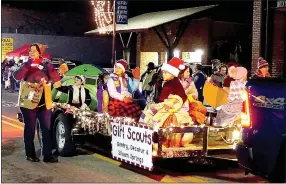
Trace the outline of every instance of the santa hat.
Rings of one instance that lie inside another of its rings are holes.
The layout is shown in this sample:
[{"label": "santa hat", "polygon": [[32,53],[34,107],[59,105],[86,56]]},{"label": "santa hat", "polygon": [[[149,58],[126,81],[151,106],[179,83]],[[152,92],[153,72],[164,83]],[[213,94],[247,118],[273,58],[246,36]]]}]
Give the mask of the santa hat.
[{"label": "santa hat", "polygon": [[168,63],[164,63],[161,69],[163,71],[169,72],[171,74],[176,77],[178,77],[178,76],[180,72],[180,70],[184,70],[185,68],[184,61],[179,58],[175,57],[171,59]]},{"label": "santa hat", "polygon": [[260,57],[258,59],[258,63],[257,68],[259,69],[269,65],[268,63],[264,58]]},{"label": "santa hat", "polygon": [[118,60],[115,64],[114,67],[118,67],[117,66],[121,68],[123,71],[124,73],[128,68],[127,61],[123,59]]},{"label": "santa hat", "polygon": [[235,74],[236,73],[234,77],[233,78],[233,79],[238,80],[243,79],[246,75],[247,77],[247,69],[243,67],[238,67],[234,70],[236,70]]}]

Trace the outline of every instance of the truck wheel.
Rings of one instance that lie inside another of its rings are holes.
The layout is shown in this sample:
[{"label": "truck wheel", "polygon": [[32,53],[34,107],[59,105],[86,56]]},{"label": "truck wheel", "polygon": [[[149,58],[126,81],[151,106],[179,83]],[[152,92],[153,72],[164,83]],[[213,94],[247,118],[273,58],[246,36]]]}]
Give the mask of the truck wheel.
[{"label": "truck wheel", "polygon": [[70,121],[68,116],[62,113],[60,114],[59,114],[55,121],[55,129],[54,127],[55,134],[54,132],[56,144],[56,149],[59,155],[62,156],[72,156],[74,152],[75,148],[72,137],[71,132],[71,125],[72,121]]},{"label": "truck wheel", "polygon": [[286,163],[285,164],[286,158],[285,148],[286,150],[285,143],[286,143],[285,140],[284,140],[281,146],[278,158],[277,159],[276,166],[274,170],[273,174],[270,178],[270,182],[277,183],[286,183],[286,171],[285,167]]}]

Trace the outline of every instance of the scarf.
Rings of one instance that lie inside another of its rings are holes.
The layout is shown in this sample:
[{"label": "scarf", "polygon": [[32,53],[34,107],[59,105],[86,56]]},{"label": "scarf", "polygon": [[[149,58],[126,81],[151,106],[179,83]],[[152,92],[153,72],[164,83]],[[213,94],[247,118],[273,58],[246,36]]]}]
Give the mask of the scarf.
[{"label": "scarf", "polygon": [[79,96],[80,94],[81,96],[81,100],[83,105],[85,102],[86,96],[85,89],[82,85],[80,88],[74,85],[72,86],[73,88],[73,98],[72,102],[75,103],[79,104],[80,103]]},{"label": "scarf", "polygon": [[31,66],[34,68],[38,68],[38,65],[42,63],[43,59],[44,58],[40,58],[38,59],[34,59],[32,62]]}]

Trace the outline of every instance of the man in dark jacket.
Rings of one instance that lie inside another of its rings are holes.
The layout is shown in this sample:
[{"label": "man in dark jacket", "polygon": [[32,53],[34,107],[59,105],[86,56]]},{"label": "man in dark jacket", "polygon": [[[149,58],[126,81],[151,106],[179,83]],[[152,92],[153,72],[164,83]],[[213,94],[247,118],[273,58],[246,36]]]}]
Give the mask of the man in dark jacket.
[{"label": "man in dark jacket", "polygon": [[140,82],[142,83],[142,93],[145,97],[145,99],[149,96],[152,91],[152,87],[149,83],[151,82],[153,74],[154,74],[154,73],[153,69],[154,71],[155,66],[153,62],[149,62],[147,66],[147,71],[142,74]]},{"label": "man in dark jacket", "polygon": [[193,73],[194,82],[198,92],[198,100],[202,102],[204,101],[203,94],[203,88],[207,77],[205,73],[202,70],[202,66],[200,64],[196,64],[194,68],[194,75]]},{"label": "man in dark jacket", "polygon": [[226,77],[227,69],[226,65],[225,65],[221,63],[222,64],[220,64],[216,67],[216,71],[211,75],[211,83],[221,88],[223,87],[223,84],[222,86],[224,78]]}]

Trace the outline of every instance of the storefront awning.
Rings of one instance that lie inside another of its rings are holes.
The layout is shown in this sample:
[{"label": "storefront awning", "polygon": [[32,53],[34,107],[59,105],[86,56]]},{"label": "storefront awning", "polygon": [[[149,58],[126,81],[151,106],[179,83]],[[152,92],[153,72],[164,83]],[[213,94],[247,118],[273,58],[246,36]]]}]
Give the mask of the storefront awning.
[{"label": "storefront awning", "polygon": [[[128,24],[117,24],[116,27],[116,32],[122,33],[123,32],[138,32],[151,28],[176,20],[198,13],[217,6],[218,5],[212,5],[208,6],[204,6],[196,7],[181,9],[162,11],[157,12],[147,13],[128,19]],[[92,30],[85,33],[86,34],[90,34],[99,33],[103,30],[109,32],[113,31],[112,30],[112,25],[109,25],[109,26],[99,29]]]}]

